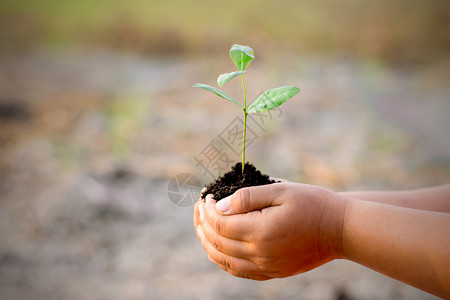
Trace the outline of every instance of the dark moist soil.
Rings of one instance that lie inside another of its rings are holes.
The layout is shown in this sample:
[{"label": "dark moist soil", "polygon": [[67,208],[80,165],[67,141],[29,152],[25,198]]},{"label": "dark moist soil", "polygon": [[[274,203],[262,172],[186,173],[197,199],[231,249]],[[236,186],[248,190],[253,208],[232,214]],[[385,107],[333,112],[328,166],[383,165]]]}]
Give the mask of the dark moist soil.
[{"label": "dark moist soil", "polygon": [[255,186],[269,184],[277,182],[275,180],[270,180],[268,175],[263,174],[258,170],[257,170],[253,164],[247,162],[244,167],[244,174],[242,174],[242,163],[236,163],[229,172],[225,173],[222,177],[218,178],[215,182],[211,183],[207,186],[205,191],[201,195],[202,199],[205,199],[207,194],[213,194],[213,198],[216,200],[220,200],[230,195],[231,195],[239,189],[245,187]]}]

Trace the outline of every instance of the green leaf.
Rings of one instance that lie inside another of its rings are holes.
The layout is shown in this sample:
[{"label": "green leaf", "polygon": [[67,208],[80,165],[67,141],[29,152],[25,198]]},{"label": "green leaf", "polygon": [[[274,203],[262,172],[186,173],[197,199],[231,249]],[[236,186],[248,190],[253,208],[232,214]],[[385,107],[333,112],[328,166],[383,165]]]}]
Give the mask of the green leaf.
[{"label": "green leaf", "polygon": [[220,87],[221,87],[226,83],[235,77],[240,75],[246,72],[247,71],[236,71],[234,72],[222,74],[218,77],[217,82],[219,86]]},{"label": "green leaf", "polygon": [[233,102],[240,106],[242,109],[242,105],[230,96],[222,91],[211,86],[204,84],[197,83],[192,86],[202,88],[215,94],[220,97]]},{"label": "green leaf", "polygon": [[251,104],[247,110],[248,113],[258,113],[268,111],[273,109],[279,106],[297,94],[301,90],[297,87],[291,86],[282,87],[271,89],[263,93],[256,98]]},{"label": "green leaf", "polygon": [[230,52],[230,56],[239,71],[242,71],[246,69],[246,68],[254,58],[254,53],[253,49],[248,46],[244,46],[236,44],[235,44],[231,47]]}]

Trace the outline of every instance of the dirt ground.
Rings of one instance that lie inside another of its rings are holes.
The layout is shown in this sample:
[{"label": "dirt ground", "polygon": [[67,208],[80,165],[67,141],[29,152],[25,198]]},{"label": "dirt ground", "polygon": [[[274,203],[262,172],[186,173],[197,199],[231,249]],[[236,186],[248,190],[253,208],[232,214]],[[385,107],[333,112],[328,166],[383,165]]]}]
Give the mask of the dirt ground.
[{"label": "dirt ground", "polygon": [[[192,223],[192,200],[196,190],[180,203],[169,198],[170,180],[182,172],[194,175],[203,186],[221,171],[213,168],[206,171],[197,161],[212,142],[231,160],[237,161],[239,157],[222,137],[240,113],[232,104],[191,87],[194,82],[213,84],[217,75],[232,68],[231,64],[206,60],[163,59],[81,50],[54,52],[41,50],[0,57],[0,246],[0,299],[252,299],[435,299],[430,295],[348,261],[335,261],[310,272],[289,278],[257,282],[232,277],[210,262],[196,237]],[[249,95],[255,96],[266,89],[282,85],[298,85],[301,89],[300,94],[274,114],[248,124],[254,139],[246,156],[264,173],[294,181],[321,185],[336,190],[396,189],[416,188],[445,183],[450,180],[450,106],[447,65],[443,64],[410,69],[398,69],[341,58],[328,59],[287,57],[277,61],[255,61],[246,75]],[[224,89],[240,98],[240,84],[231,82]],[[179,194],[188,193],[180,187]]]}]

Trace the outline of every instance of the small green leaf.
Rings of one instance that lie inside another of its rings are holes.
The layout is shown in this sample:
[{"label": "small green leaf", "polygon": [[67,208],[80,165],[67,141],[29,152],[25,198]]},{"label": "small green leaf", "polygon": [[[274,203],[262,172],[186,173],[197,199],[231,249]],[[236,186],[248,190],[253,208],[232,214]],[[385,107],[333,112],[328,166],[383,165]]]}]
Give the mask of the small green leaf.
[{"label": "small green leaf", "polygon": [[273,109],[279,106],[297,94],[301,90],[297,87],[291,86],[282,87],[271,89],[263,93],[256,98],[251,104],[247,110],[248,113],[258,113],[268,111]]},{"label": "small green leaf", "polygon": [[215,94],[220,97],[233,102],[240,106],[242,109],[242,105],[230,96],[220,90],[208,85],[204,84],[197,83],[192,86],[202,88],[211,92]]},{"label": "small green leaf", "polygon": [[244,46],[236,44],[235,44],[231,47],[230,52],[230,56],[239,71],[242,71],[246,69],[246,68],[254,58],[254,53],[253,49],[248,46]]},{"label": "small green leaf", "polygon": [[246,72],[247,71],[236,71],[234,72],[222,74],[218,77],[217,82],[219,86],[220,87],[221,87],[226,83],[235,77],[240,75]]}]

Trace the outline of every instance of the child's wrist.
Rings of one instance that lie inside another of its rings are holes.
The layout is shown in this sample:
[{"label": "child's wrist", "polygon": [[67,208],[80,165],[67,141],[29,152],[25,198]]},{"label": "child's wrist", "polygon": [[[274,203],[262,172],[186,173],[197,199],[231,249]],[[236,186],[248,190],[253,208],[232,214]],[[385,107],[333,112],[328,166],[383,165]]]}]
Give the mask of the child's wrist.
[{"label": "child's wrist", "polygon": [[342,240],[345,221],[346,212],[350,199],[336,193],[329,191],[329,194],[324,197],[327,197],[325,206],[322,213],[319,232],[319,243],[321,250],[330,260],[344,257]]}]

